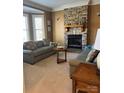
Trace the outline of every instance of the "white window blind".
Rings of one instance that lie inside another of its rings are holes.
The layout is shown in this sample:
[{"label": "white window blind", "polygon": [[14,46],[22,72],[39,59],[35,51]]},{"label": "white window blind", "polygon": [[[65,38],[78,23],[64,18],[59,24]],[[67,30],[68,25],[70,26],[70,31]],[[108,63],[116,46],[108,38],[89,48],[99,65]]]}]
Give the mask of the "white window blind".
[{"label": "white window blind", "polygon": [[45,37],[44,24],[44,15],[34,15],[32,16],[33,20],[33,24],[34,38],[36,40],[43,40]]},{"label": "white window blind", "polygon": [[25,42],[29,40],[29,35],[28,22],[28,15],[24,14],[26,15],[23,15],[23,42]]}]

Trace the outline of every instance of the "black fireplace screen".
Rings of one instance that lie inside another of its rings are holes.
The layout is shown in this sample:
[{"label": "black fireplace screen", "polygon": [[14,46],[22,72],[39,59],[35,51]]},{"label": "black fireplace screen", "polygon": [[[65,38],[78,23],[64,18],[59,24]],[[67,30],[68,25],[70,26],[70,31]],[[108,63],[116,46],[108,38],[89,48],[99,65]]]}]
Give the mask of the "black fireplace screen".
[{"label": "black fireplace screen", "polygon": [[82,48],[82,35],[68,35],[68,48]]}]

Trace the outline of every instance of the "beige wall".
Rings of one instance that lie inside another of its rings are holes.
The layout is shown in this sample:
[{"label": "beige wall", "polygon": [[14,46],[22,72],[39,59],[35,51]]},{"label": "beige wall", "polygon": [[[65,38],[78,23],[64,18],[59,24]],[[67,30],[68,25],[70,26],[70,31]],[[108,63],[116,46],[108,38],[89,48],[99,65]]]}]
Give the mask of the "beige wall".
[{"label": "beige wall", "polygon": [[95,39],[98,27],[99,29],[100,27],[100,16],[97,15],[98,11],[100,14],[100,5],[99,4],[97,5],[89,5],[88,10],[88,44],[94,44]]},{"label": "beige wall", "polygon": [[[52,27],[52,12],[45,12],[45,26],[46,38],[51,41],[53,41],[53,33],[52,30],[53,32]],[[51,29],[51,31],[48,31],[48,27],[52,28]],[[48,21],[50,21],[50,25],[48,25]]]},{"label": "beige wall", "polygon": [[64,43],[64,11],[56,11],[58,12],[53,12],[52,15],[53,19],[52,17],[53,27],[53,41],[57,42]]}]

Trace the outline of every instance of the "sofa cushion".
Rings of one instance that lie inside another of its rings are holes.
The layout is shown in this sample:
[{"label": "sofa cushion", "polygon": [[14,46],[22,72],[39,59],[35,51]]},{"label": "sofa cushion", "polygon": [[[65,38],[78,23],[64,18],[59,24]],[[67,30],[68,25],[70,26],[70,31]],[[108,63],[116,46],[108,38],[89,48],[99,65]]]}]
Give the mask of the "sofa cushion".
[{"label": "sofa cushion", "polygon": [[35,41],[37,48],[43,47],[44,45],[43,41]]},{"label": "sofa cushion", "polygon": [[23,47],[23,49],[31,50],[35,50],[37,47],[35,42],[33,41],[26,41],[28,42],[24,42]]},{"label": "sofa cushion", "polygon": [[43,42],[44,46],[49,46],[50,45],[50,41],[46,39],[43,39]]},{"label": "sofa cushion", "polygon": [[86,61],[87,56],[88,54],[91,50],[91,48],[87,47],[78,55],[79,56],[75,59],[82,61]]},{"label": "sofa cushion", "polygon": [[37,49],[33,51],[34,55],[34,56],[38,56],[44,54],[45,53],[49,53],[47,52],[53,51],[53,46],[44,46],[46,47],[38,48]]}]

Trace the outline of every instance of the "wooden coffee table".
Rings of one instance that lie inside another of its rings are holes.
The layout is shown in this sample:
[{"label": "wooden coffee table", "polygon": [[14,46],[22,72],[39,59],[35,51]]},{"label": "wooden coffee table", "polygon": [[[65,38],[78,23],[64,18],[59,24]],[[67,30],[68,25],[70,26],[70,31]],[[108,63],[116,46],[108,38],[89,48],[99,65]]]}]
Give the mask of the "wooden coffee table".
[{"label": "wooden coffee table", "polygon": [[87,93],[99,93],[100,91],[100,76],[97,72],[97,70],[98,70],[96,65],[90,64],[82,63],[81,64],[80,63],[74,72],[73,74],[72,72],[71,79],[72,77],[73,89],[73,93],[76,93],[77,90],[81,91],[85,91]]},{"label": "wooden coffee table", "polygon": [[[57,48],[53,49],[56,50],[57,54],[57,62],[58,64],[64,62],[68,61],[67,60],[67,49],[65,48]],[[65,58],[64,59],[60,58],[59,57],[59,52],[64,52],[65,54]]]}]

